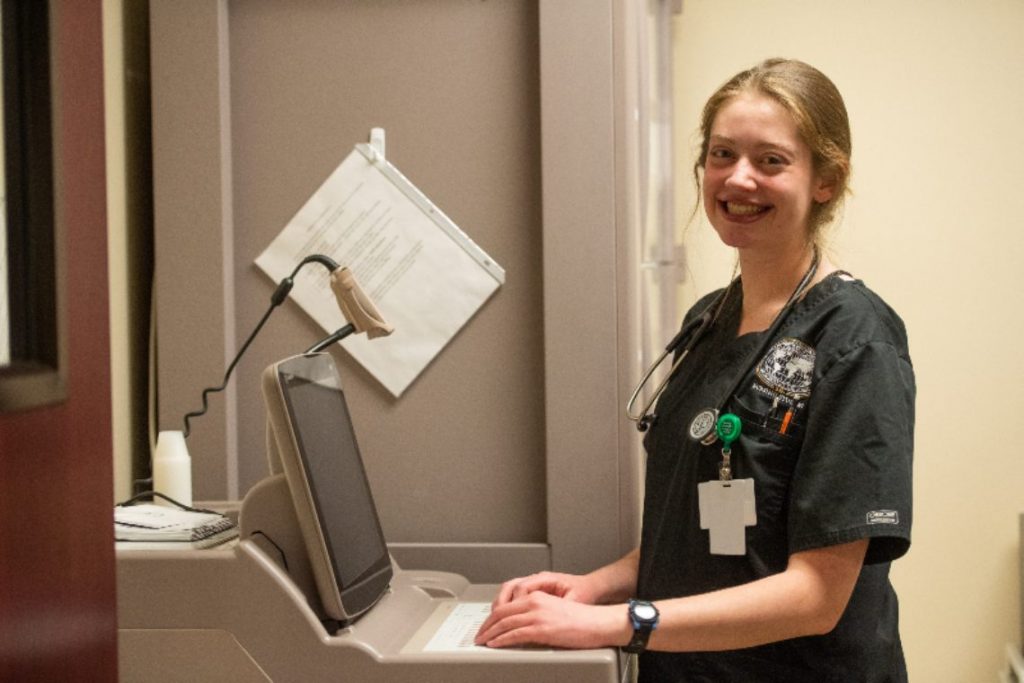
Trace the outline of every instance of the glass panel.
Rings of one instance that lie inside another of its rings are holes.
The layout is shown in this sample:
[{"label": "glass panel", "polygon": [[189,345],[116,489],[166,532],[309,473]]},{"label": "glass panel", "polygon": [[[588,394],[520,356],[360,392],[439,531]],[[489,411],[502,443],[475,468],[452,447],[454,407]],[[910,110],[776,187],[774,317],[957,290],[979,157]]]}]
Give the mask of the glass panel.
[{"label": "glass panel", "polygon": [[2,76],[2,173],[3,266],[0,272],[3,323],[0,332],[5,343],[0,362],[0,411],[21,410],[62,401],[65,396],[62,362],[63,350],[58,321],[57,293],[59,289],[56,250],[52,132],[51,121],[49,3],[36,0],[0,0],[0,72]]},{"label": "glass panel", "polygon": [[[7,243],[7,201],[4,136],[0,134],[0,367],[10,364],[10,332],[8,282]],[[0,74],[3,74],[3,52],[2,47],[3,25],[3,12],[0,8]],[[0,86],[0,132],[4,130],[4,104],[3,88]]]}]

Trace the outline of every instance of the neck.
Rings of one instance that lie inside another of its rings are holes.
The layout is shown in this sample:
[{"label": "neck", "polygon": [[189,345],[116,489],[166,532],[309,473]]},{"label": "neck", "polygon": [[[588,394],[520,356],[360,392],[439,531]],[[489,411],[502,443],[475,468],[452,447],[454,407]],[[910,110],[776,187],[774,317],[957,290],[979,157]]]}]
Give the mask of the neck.
[{"label": "neck", "polygon": [[[752,254],[747,250],[741,250],[739,259],[742,277],[743,305],[739,334],[766,330],[792,295],[810,268],[814,255],[814,249],[810,244],[804,248],[770,255]],[[809,286],[817,282],[834,269],[823,257]]]}]

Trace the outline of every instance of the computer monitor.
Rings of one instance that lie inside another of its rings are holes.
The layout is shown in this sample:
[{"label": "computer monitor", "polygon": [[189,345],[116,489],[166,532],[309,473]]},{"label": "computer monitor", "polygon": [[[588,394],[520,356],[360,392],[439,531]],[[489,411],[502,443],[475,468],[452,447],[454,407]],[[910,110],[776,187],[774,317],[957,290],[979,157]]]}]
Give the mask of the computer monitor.
[{"label": "computer monitor", "polygon": [[337,371],[330,355],[325,352],[293,357],[273,364],[264,371],[262,384],[270,428],[286,478],[324,611],[330,617],[344,623],[351,622],[375,604],[386,591],[392,577],[392,566]]}]

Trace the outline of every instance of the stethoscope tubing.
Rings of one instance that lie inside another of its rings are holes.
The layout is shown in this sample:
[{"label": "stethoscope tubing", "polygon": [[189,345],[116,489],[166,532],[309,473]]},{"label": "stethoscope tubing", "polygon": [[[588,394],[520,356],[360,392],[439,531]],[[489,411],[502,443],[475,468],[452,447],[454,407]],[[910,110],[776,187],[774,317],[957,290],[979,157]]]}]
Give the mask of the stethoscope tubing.
[{"label": "stethoscope tubing", "polygon": [[[627,418],[637,423],[641,431],[646,431],[652,408],[664,391],[677,369],[696,345],[713,320],[711,310],[721,302],[717,299],[696,319],[681,329],[655,361],[651,364],[634,390],[626,406]],[[637,399],[655,371],[670,354],[675,353],[686,340],[685,346],[666,375],[657,386],[651,396],[637,415],[632,412]],[[728,290],[720,296],[724,297]]]},{"label": "stethoscope tubing", "polygon": [[[636,423],[639,431],[644,432],[649,428],[655,417],[651,410],[664,391],[683,361],[717,319],[726,300],[739,278],[732,281],[719,297],[707,307],[695,321],[683,327],[667,346],[665,350],[647,370],[633,392],[626,406],[627,418]],[[807,289],[814,277],[820,261],[819,251],[815,248],[811,265],[767,331],[761,344],[753,357],[756,363],[783,323],[789,312]],[[687,337],[688,330],[693,330],[686,343],[685,347],[673,364],[670,370],[656,388],[640,413],[635,415],[633,408],[637,398],[653,374],[668,355],[675,352]],[[716,415],[727,400],[736,390],[749,368],[738,376],[734,385],[724,397],[721,403],[714,411]]]}]

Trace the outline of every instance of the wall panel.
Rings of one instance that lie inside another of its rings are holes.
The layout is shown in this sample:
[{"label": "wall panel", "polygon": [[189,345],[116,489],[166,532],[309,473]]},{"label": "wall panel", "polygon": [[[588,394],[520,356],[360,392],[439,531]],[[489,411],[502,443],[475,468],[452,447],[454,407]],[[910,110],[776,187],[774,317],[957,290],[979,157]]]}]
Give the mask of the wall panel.
[{"label": "wall panel", "polygon": [[[400,399],[394,399],[340,349],[336,351],[386,535],[420,563],[434,546],[440,566],[496,581],[503,556],[516,571],[548,567],[587,568],[617,556],[635,519],[634,482],[622,483],[619,456],[621,418],[618,253],[615,61],[613,57],[614,3],[451,0],[248,2],[152,2],[160,429],[180,429],[182,413],[198,407],[201,388],[219,384],[223,368],[267,307],[273,284],[251,263],[340,161],[377,126],[387,130],[387,157],[506,269],[507,281]],[[279,307],[241,363],[227,392],[212,396],[209,414],[196,420],[190,443],[198,499],[238,498],[266,473],[264,421],[257,377],[267,364],[307,348],[324,333],[294,304]]]}]

